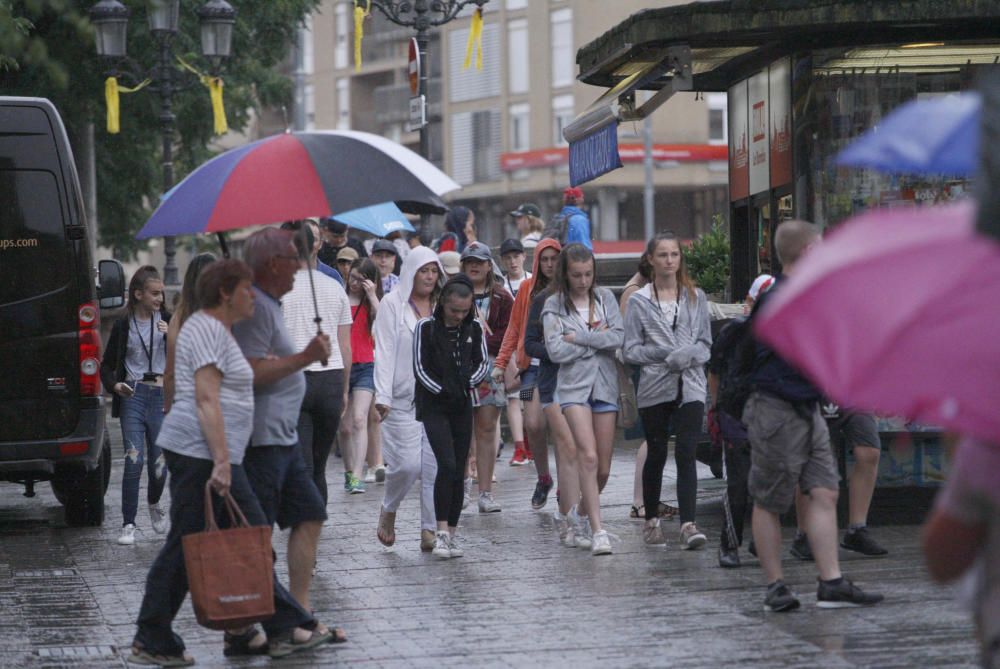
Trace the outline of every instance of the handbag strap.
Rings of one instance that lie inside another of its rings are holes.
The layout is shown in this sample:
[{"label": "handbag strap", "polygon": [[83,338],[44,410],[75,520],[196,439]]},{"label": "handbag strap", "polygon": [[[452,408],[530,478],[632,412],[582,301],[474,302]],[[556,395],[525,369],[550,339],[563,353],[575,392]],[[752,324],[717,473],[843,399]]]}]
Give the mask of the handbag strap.
[{"label": "handbag strap", "polygon": [[[249,527],[250,525],[245,516],[229,492],[222,496],[232,527]],[[216,521],[213,505],[212,494],[212,490],[210,482],[206,482],[205,487],[205,531],[211,532],[220,530]]]}]

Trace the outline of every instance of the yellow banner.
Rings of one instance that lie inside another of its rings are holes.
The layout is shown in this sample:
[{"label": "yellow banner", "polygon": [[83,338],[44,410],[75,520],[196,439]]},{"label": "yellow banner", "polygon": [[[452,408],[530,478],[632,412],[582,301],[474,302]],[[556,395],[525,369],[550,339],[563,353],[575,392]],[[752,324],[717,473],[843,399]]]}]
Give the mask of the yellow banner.
[{"label": "yellow banner", "polygon": [[471,66],[474,50],[476,54],[475,65],[477,70],[482,70],[483,53],[482,46],[483,17],[481,8],[477,8],[473,15],[467,45],[467,49],[463,69],[467,69]]}]

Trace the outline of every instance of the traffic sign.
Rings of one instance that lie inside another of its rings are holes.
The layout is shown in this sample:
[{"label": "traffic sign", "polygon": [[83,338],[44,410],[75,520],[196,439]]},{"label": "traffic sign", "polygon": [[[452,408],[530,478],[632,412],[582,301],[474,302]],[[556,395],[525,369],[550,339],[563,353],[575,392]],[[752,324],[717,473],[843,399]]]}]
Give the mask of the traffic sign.
[{"label": "traffic sign", "polygon": [[419,92],[419,83],[422,65],[420,55],[418,44],[416,38],[409,39],[408,72],[409,83],[412,96],[417,96]]},{"label": "traffic sign", "polygon": [[410,131],[418,130],[426,125],[426,109],[425,96],[422,95],[410,98],[409,105],[409,121]]}]

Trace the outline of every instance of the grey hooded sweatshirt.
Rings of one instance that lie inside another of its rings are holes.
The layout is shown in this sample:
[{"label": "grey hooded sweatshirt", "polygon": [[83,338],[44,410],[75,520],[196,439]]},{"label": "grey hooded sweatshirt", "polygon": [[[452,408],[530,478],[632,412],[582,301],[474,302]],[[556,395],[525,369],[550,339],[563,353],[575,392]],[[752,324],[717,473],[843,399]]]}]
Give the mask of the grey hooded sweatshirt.
[{"label": "grey hooded sweatshirt", "polygon": [[[559,364],[557,383],[557,399],[561,404],[576,403],[582,404],[593,400],[618,405],[619,393],[615,351],[621,347],[623,340],[623,325],[617,303],[611,291],[605,288],[596,288],[594,320],[601,324],[592,331],[587,321],[575,310],[567,312],[564,296],[558,293],[552,295],[546,300],[542,313],[542,322],[546,348],[552,362]],[[563,335],[570,332],[575,332],[575,343],[564,342]]]},{"label": "grey hooded sweatshirt", "polygon": [[704,367],[710,357],[711,333],[707,298],[701,289],[696,289],[696,300],[690,300],[687,290],[681,289],[678,306],[677,328],[673,330],[673,317],[668,318],[654,298],[650,284],[630,295],[625,314],[623,356],[625,361],[640,367],[640,378],[637,393],[638,408],[646,408],[674,400],[677,396],[678,379],[683,378],[681,403],[704,402],[707,394],[707,384]]}]

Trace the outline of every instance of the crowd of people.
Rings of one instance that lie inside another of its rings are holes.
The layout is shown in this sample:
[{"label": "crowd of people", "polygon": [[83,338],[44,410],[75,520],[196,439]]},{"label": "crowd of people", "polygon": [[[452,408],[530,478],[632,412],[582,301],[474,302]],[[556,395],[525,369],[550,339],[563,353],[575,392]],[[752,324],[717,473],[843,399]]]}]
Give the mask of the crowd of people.
[{"label": "crowd of people", "polygon": [[[384,485],[375,535],[385,547],[396,543],[396,513],[419,480],[421,549],[442,560],[465,555],[458,529],[462,512],[473,505],[482,514],[502,512],[493,490],[503,410],[514,442],[510,466],[534,466],[538,478],[529,505],[542,510],[556,485],[558,542],[602,557],[615,551],[602,514],[601,494],[609,478],[620,414],[630,400],[638,407],[638,429],[644,438],[635,473],[636,501],[629,515],[641,523],[644,543],[698,551],[710,541],[697,524],[697,449],[706,419],[724,451],[728,481],[718,564],[738,568],[745,516],[752,507],[753,543],[766,579],[765,608],[787,612],[800,604],[781,572],[779,515],[796,504],[801,528],[793,550],[801,559],[815,559],[820,578],[816,600],[821,607],[872,605],[882,599],[845,579],[837,563],[836,508],[839,481],[819,391],[773,351],[750,340],[749,392],[735,409],[724,401],[747,320],[738,319],[713,341],[708,298],[691,280],[681,239],[665,232],[648,241],[637,272],[620,298],[597,281],[597,264],[578,209],[583,193],[567,188],[565,209],[548,228],[531,202],[510,213],[523,238],[503,241],[497,260],[489,246],[476,240],[475,215],[461,206],[448,212],[448,231],[434,248],[398,239],[355,245],[341,224],[306,220],[257,231],[246,240],[242,260],[217,260],[206,253],[191,262],[174,319],[163,310],[163,285],[154,268],[144,267],[131,279],[128,314],[115,325],[101,374],[120,414],[126,451],[121,545],[135,542],[139,481],[144,462],[149,465],[149,506],[152,528],[167,538],[149,573],[129,662],[181,667],[194,662],[171,625],[188,590],[180,539],[203,528],[205,483],[219,494],[231,494],[251,523],[288,529],[288,588],[274,580],[275,616],[261,625],[227,630],[223,643],[226,656],[262,654],[278,657],[347,639],[343,630],[319,623],[312,614],[309,593],[329,497],[327,463],[335,444],[343,463],[344,493],[364,494],[373,483]],[[865,527],[878,448],[870,417],[848,413],[837,420],[858,461],[851,482],[851,524],[842,546],[871,555],[884,553]],[[786,275],[794,272],[799,257],[820,238],[814,225],[793,220],[780,225],[775,242]],[[677,471],[677,506],[661,501],[663,475],[672,440]],[[748,320],[782,282],[762,276],[748,295]],[[169,530],[158,500],[167,479],[170,489]],[[664,524],[676,515],[679,521],[673,543]],[[531,272],[524,268],[528,248],[533,252]],[[549,443],[554,444],[554,470],[550,469]]]}]

